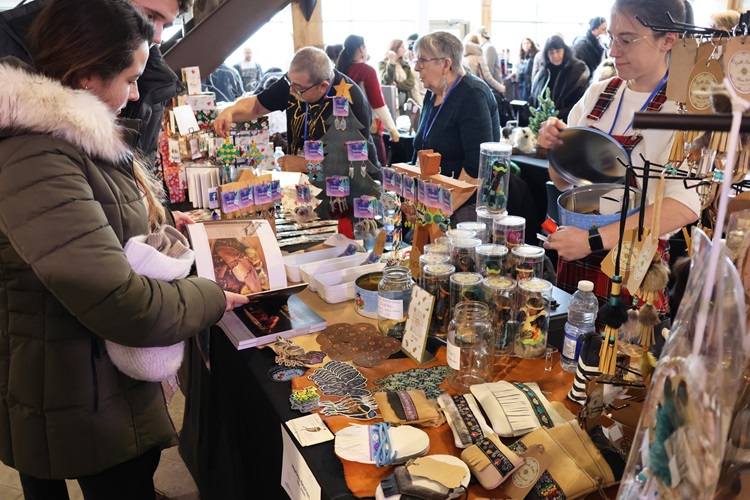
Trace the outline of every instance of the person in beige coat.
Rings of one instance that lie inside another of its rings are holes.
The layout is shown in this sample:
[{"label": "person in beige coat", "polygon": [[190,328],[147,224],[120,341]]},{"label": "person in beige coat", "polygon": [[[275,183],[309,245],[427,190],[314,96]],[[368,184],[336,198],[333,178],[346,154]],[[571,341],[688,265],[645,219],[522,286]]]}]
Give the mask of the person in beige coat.
[{"label": "person in beige coat", "polygon": [[463,65],[470,69],[473,74],[483,80],[495,91],[501,93],[505,92],[505,86],[493,77],[491,72],[485,60],[479,41],[479,36],[475,33],[468,34],[463,42],[464,48],[463,61]]}]

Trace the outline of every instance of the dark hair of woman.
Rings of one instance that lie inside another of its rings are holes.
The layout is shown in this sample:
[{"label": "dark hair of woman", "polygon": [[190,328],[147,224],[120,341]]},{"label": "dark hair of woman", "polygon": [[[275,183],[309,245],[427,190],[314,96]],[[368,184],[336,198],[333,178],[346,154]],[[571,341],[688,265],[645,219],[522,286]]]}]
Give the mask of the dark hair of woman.
[{"label": "dark hair of woman", "polygon": [[[612,12],[621,12],[635,16],[636,15],[642,20],[654,25],[661,26],[671,26],[672,24],[667,15],[668,12],[676,22],[685,22],[686,18],[686,0],[662,0],[658,1],[650,0],[616,0],[612,8]],[[665,35],[665,32],[660,32],[654,31],[653,33],[655,38],[659,38]],[[692,17],[692,8],[689,9]]]},{"label": "dark hair of woman", "polygon": [[106,81],[112,79],[132,64],[135,50],[145,41],[152,43],[154,35],[154,27],[128,0],[53,0],[36,17],[29,30],[27,40],[30,55],[37,70],[49,77],[60,81],[65,85],[74,87],[82,76],[95,75]]},{"label": "dark hair of woman", "polygon": [[[524,38],[521,43],[519,53],[519,60],[521,61],[527,58],[534,59],[539,50],[537,46],[534,41],[529,38]],[[528,40],[530,43],[530,48],[528,52],[525,52],[523,48],[523,43]]]},{"label": "dark hair of woman", "polygon": [[334,63],[337,61],[339,56],[343,49],[343,44],[331,44],[325,46],[325,52]]},{"label": "dark hair of woman", "polygon": [[548,52],[553,50],[564,49],[564,57],[561,66],[563,66],[573,58],[572,50],[570,48],[561,37],[557,35],[552,35],[546,42],[543,51],[544,62],[549,66],[551,65]]},{"label": "dark hair of woman", "polygon": [[344,74],[348,74],[348,70],[354,63],[355,54],[359,48],[365,45],[364,38],[357,35],[349,35],[344,42],[344,48],[340,55],[336,63],[336,67],[338,71]]}]

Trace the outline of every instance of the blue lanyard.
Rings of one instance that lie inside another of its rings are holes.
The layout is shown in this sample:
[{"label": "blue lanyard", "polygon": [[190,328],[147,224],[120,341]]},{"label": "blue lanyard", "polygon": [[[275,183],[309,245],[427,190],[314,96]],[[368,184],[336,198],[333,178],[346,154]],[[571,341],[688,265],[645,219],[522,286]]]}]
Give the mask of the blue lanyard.
[{"label": "blue lanyard", "polygon": [[[309,104],[310,103],[306,102],[305,112],[304,131],[304,137],[303,141],[306,142],[308,135],[308,114]],[[318,104],[321,104],[321,109],[316,119],[319,118],[323,111],[321,103],[327,98],[330,91],[333,86],[333,79],[329,84],[328,88],[326,92],[322,98],[318,102]]]},{"label": "blue lanyard", "polygon": [[[668,78],[669,71],[667,71],[659,83],[656,87],[652,92],[639,111],[642,112],[646,109],[651,102],[655,96],[664,85]],[[611,136],[615,127],[617,122],[624,97],[624,93],[627,87],[626,86],[623,90],[616,112],[613,122],[608,135]],[[621,135],[624,135],[631,127],[633,122],[632,118],[630,123]]]},{"label": "blue lanyard", "polygon": [[[422,140],[423,146],[426,141],[426,139],[430,132],[443,106],[454,89],[462,78],[461,74],[454,82],[448,92],[443,99],[435,114],[430,122],[430,115],[431,113],[427,115],[425,122],[426,126],[423,130],[422,136]],[[433,106],[428,111],[435,107]]]}]

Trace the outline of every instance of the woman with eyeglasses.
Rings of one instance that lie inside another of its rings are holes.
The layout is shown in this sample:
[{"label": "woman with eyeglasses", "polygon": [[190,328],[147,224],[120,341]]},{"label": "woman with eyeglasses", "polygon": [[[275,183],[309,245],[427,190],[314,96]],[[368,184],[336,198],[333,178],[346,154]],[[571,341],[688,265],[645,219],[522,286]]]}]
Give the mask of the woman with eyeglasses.
[{"label": "woman with eyeglasses", "polygon": [[[679,38],[679,33],[656,32],[642,25],[635,16],[646,20],[655,25],[670,25],[666,12],[670,13],[676,21],[685,22],[686,7],[682,0],[664,0],[660,2],[649,0],[616,0],[612,10],[609,24],[610,56],[614,61],[618,76],[592,85],[583,97],[571,110],[567,124],[559,119],[549,118],[539,132],[539,144],[551,149],[561,144],[560,132],[569,125],[574,126],[593,127],[611,136],[628,151],[634,166],[642,167],[641,155],[650,161],[663,165],[667,163],[674,136],[674,131],[656,130],[634,130],[632,124],[634,112],[643,111],[675,113],[678,104],[665,98],[669,51]],[[544,245],[547,249],[556,250],[561,258],[558,267],[558,286],[572,292],[580,279],[591,279],[584,268],[597,269],[602,253],[591,254],[616,247],[619,237],[617,223],[589,230],[567,227],[552,234]],[[667,181],[660,221],[661,237],[665,238],[697,219],[701,208],[697,192],[693,189],[686,189],[681,180]],[[565,190],[572,187],[551,166],[549,175],[559,190]],[[652,187],[647,194],[648,202],[644,219],[647,227],[652,219],[654,192]],[[595,291],[600,299],[606,299],[609,292],[607,280],[599,280],[600,286]],[[637,227],[638,214],[628,218],[627,228]]]},{"label": "woman with eyeglasses", "polygon": [[[500,127],[497,103],[488,85],[481,79],[464,71],[462,65],[463,45],[458,38],[446,32],[435,32],[419,38],[415,45],[416,69],[424,86],[427,90],[419,125],[414,138],[414,155],[412,163],[416,163],[418,151],[429,149],[441,154],[441,173],[458,179],[464,173],[475,180],[478,176],[480,144],[484,142],[498,142],[500,137]],[[476,220],[475,205],[471,198],[465,205],[456,208],[451,220],[452,225],[464,221]]]},{"label": "woman with eyeglasses", "polygon": [[374,119],[370,130],[372,134],[380,164],[385,166],[387,161],[384,141],[382,135],[384,128],[388,129],[392,142],[399,142],[399,136],[395,123],[385,102],[376,70],[365,62],[369,59],[363,36],[351,35],[345,39],[343,50],[339,56],[336,66],[340,72],[347,75],[362,88],[377,120]]}]

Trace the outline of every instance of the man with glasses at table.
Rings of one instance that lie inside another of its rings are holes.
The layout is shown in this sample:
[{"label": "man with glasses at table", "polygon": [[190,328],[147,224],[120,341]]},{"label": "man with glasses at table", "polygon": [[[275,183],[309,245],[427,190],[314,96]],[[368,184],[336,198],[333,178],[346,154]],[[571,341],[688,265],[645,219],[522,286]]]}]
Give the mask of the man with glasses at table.
[{"label": "man with glasses at table", "polygon": [[214,124],[216,133],[225,137],[229,133],[232,123],[253,120],[274,110],[286,110],[287,120],[287,139],[289,146],[286,156],[279,159],[279,165],[283,171],[306,172],[307,162],[304,158],[304,144],[306,140],[320,140],[327,131],[326,120],[332,115],[333,103],[330,97],[347,92],[351,95],[350,111],[360,124],[359,132],[368,142],[368,156],[373,165],[378,165],[372,140],[369,129],[371,118],[370,106],[359,87],[345,75],[335,70],[333,63],[323,50],[313,47],[306,47],[299,50],[292,59],[288,73],[269,88],[257,95],[248,97],[240,100],[220,113]]}]

